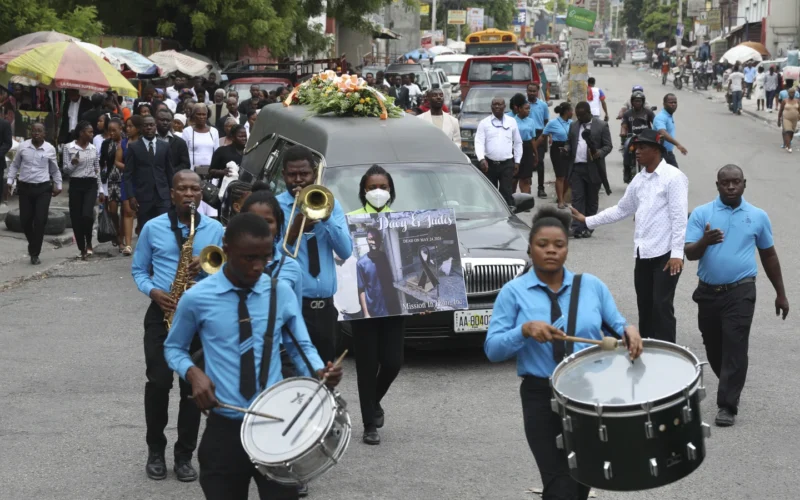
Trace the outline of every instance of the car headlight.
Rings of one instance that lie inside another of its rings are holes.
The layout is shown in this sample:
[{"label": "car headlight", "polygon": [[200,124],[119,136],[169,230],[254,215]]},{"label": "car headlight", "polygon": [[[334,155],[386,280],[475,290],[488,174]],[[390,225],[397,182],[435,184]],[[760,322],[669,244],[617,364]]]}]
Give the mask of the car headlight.
[{"label": "car headlight", "polygon": [[470,140],[472,139],[474,135],[474,131],[470,129],[462,129],[461,132],[461,138],[464,139]]}]

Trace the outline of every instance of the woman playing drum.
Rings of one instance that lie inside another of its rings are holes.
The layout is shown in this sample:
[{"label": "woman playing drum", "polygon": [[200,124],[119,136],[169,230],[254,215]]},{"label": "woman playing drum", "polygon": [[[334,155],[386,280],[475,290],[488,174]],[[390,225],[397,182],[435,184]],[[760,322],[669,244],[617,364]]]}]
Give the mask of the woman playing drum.
[{"label": "woman playing drum", "polygon": [[[550,375],[565,356],[590,345],[559,340],[567,326],[567,319],[575,275],[564,267],[568,252],[568,229],[571,216],[553,207],[543,207],[537,212],[529,238],[529,252],[533,265],[530,271],[506,284],[497,297],[484,348],[488,358],[495,363],[516,356],[518,375],[524,378],[520,388],[526,437],[542,477],[544,500],[560,499],[583,500],[588,497],[589,488],[571,479],[565,453],[556,447],[556,436],[562,433],[560,417],[551,410]],[[631,358],[639,357],[642,347],[642,340],[636,327],[629,325],[619,312],[606,285],[593,275],[586,274],[581,277],[579,296],[580,309],[573,336],[599,340],[604,336],[603,330],[609,328],[615,332],[624,331]]]}]

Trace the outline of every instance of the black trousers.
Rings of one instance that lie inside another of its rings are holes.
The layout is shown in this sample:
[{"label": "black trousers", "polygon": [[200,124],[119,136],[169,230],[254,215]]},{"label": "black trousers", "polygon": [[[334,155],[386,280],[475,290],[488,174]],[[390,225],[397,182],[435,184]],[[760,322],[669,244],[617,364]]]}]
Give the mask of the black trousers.
[{"label": "black trousers", "polygon": [[362,418],[365,428],[374,425],[376,409],[399,373],[403,362],[405,318],[400,316],[355,320],[351,322],[357,375],[357,380]]},{"label": "black trousers", "polygon": [[748,354],[749,338],[756,300],[756,287],[754,282],[740,285],[725,291],[715,292],[713,288],[698,286],[692,298],[698,305],[698,326],[701,332],[710,366],[719,379],[717,402],[718,408],[726,408],[735,414],[738,412],[739,399],[745,383],[748,366]]},{"label": "black trousers", "polygon": [[533,454],[542,479],[543,487],[542,500],[587,500],[590,491],[590,487],[577,483],[570,475],[565,451],[557,448],[556,437],[563,432],[560,416],[552,411],[550,403],[552,392],[548,379],[528,376],[523,379],[520,390],[526,438]]},{"label": "black trousers", "polygon": [[[540,190],[544,189],[545,165],[545,158],[547,150],[547,141],[543,141],[537,149],[537,163],[536,167],[537,173],[538,189]],[[543,130],[535,130],[535,139],[538,139],[541,134]]]},{"label": "black trousers", "polygon": [[639,318],[639,328],[642,338],[650,338],[674,343],[676,339],[676,322],[673,303],[676,288],[680,275],[671,276],[669,271],[664,271],[665,266],[670,258],[670,252],[658,257],[646,259],[636,258],[634,273],[634,280]]},{"label": "black trousers", "polygon": [[[588,217],[597,214],[599,209],[599,191],[602,184],[592,182],[587,163],[575,163],[570,176],[570,186],[572,190],[572,206],[581,213]],[[572,227],[574,231],[583,231],[588,229],[585,223],[581,223],[573,220]]]},{"label": "black trousers", "polygon": [[50,203],[52,198],[52,184],[48,182],[34,184],[18,181],[20,219],[28,244],[28,252],[30,256],[38,256],[41,251]]},{"label": "black trousers", "polygon": [[286,500],[298,498],[297,486],[284,486],[270,480],[256,469],[241,444],[240,432],[242,421],[229,419],[212,412],[207,420],[206,426],[198,452],[198,459],[200,467],[199,481],[206,500],[247,500],[251,478],[256,481],[260,500]]},{"label": "black trousers", "polygon": [[673,151],[667,151],[663,154],[663,158],[665,162],[677,168],[679,168],[676,156],[673,149]]},{"label": "black trousers", "polygon": [[514,206],[512,194],[513,182],[514,158],[501,161],[496,161],[486,158],[488,165],[488,169],[485,175],[489,180],[499,191],[501,195],[509,206]]},{"label": "black trousers", "polygon": [[[317,350],[320,357],[324,363],[336,361],[336,348],[335,344],[336,336],[336,330],[338,327],[338,312],[334,306],[332,298],[320,299],[303,298],[303,303],[302,312],[310,338]],[[324,303],[324,307],[317,307],[320,303]]]},{"label": "black trousers", "polygon": [[96,178],[71,178],[69,189],[69,212],[76,244],[81,252],[92,247],[92,233],[94,222],[94,207],[97,202],[98,190]]},{"label": "black trousers", "polygon": [[[146,440],[148,447],[151,451],[164,452],[168,441],[164,433],[168,421],[169,395],[173,385],[174,373],[168,366],[163,353],[163,345],[167,335],[163,312],[156,303],[152,302],[146,313],[144,320],[144,349],[147,381],[145,385],[144,402],[147,431]],[[177,426],[178,437],[174,447],[175,460],[190,460],[196,447],[200,421],[200,412],[195,403],[189,397],[192,393],[191,385],[179,377],[180,399]],[[194,353],[201,347],[199,337],[195,336],[189,352]]]}]

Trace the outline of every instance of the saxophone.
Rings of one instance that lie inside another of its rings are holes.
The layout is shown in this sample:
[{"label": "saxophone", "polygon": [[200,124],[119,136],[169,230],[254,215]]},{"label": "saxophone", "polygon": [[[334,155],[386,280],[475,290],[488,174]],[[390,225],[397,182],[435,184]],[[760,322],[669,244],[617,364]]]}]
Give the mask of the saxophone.
[{"label": "saxophone", "polygon": [[[179,261],[175,277],[173,281],[169,292],[170,296],[175,302],[176,306],[181,297],[190,285],[188,270],[193,258],[193,244],[195,232],[195,219],[196,207],[194,203],[190,204],[190,230],[188,239],[185,241],[181,249]],[[171,327],[174,311],[165,313],[164,320],[168,331]]]}]

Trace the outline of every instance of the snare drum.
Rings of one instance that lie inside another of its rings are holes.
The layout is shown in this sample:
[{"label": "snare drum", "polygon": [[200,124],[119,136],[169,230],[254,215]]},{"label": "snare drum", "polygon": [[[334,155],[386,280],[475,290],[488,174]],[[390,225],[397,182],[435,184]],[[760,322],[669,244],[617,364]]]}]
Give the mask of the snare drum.
[{"label": "snare drum", "polygon": [[248,409],[254,411],[266,413],[285,419],[282,423],[246,413],[241,430],[241,440],[245,451],[260,472],[276,482],[288,485],[305,484],[320,476],[338,462],[348,447],[351,435],[351,421],[343,399],[323,386],[287,434],[282,434],[297,413],[317,389],[319,381],[311,378],[299,377],[286,379],[271,387],[259,395]]},{"label": "snare drum", "polygon": [[710,426],[701,421],[700,401],[705,397],[702,364],[689,350],[668,342],[645,339],[642,356],[632,363],[623,347],[613,351],[603,351],[597,346],[574,353],[559,364],[550,380],[554,395],[551,408],[562,417],[563,433],[557,437],[557,446],[566,451],[571,475],[579,483],[605,490],[630,491],[659,487],[682,479],[700,466],[705,456],[704,438],[710,437]]}]

